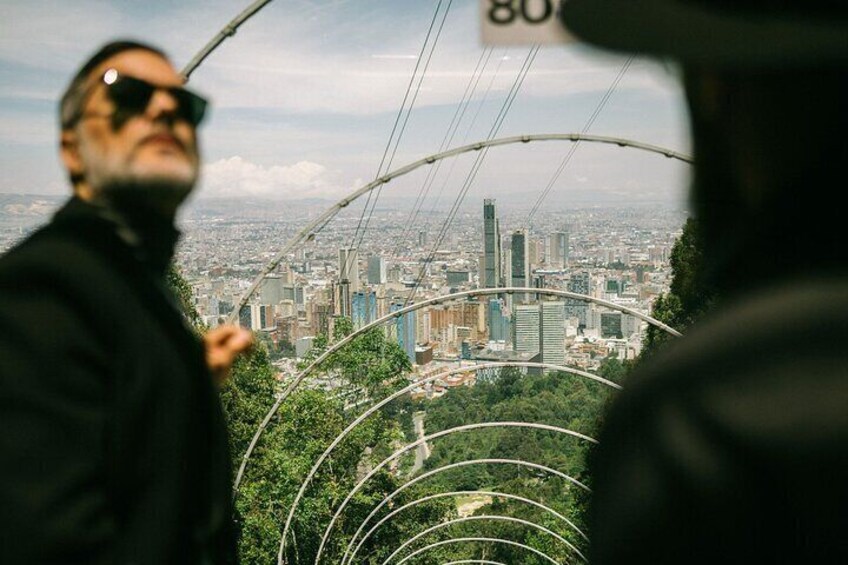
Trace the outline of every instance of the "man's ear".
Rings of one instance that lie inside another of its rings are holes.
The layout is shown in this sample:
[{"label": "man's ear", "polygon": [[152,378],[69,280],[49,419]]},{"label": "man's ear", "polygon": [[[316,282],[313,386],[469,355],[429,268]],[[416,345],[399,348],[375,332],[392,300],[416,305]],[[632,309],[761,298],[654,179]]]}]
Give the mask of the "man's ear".
[{"label": "man's ear", "polygon": [[62,160],[71,178],[83,177],[84,167],[80,154],[78,136],[76,132],[71,129],[61,131],[60,144],[60,152]]}]

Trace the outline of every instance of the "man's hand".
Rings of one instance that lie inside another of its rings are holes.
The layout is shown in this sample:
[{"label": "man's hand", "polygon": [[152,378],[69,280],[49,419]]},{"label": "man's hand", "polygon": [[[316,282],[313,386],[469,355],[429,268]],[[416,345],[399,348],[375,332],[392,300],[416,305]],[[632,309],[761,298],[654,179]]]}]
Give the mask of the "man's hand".
[{"label": "man's hand", "polygon": [[203,338],[207,364],[217,385],[222,386],[230,376],[232,366],[237,356],[251,347],[253,340],[252,333],[236,325],[223,325],[208,331]]}]

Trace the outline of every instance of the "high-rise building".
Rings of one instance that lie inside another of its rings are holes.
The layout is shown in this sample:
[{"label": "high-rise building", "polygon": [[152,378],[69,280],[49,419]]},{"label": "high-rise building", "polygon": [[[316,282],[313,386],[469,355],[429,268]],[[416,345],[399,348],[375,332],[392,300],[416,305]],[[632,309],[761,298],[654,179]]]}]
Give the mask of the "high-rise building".
[{"label": "high-rise building", "polygon": [[[411,363],[415,363],[415,351],[416,345],[415,341],[416,325],[416,311],[411,311],[396,318],[395,323],[395,333],[397,341],[406,354]],[[403,302],[394,302],[390,308],[391,313],[403,309]]]},{"label": "high-rise building", "polygon": [[615,338],[619,339],[623,338],[622,323],[622,312],[602,312],[600,316],[601,337],[606,338]]},{"label": "high-rise building", "polygon": [[338,276],[339,282],[348,282],[350,292],[355,292],[360,290],[360,285],[358,263],[358,250],[354,248],[343,248],[339,249]]},{"label": "high-rise building", "polygon": [[238,317],[240,326],[245,329],[251,330],[252,328],[251,309],[250,305],[246,304],[240,308]]},{"label": "high-rise building", "polygon": [[262,281],[260,288],[260,301],[265,304],[276,305],[284,299],[284,278],[279,275],[267,275]]},{"label": "high-rise building", "polygon": [[547,258],[547,262],[550,267],[558,269],[562,269],[566,268],[568,264],[569,246],[569,231],[566,229],[560,232],[554,232],[549,237],[549,254]]},{"label": "high-rise building", "polygon": [[[533,274],[531,277],[531,286],[534,288],[544,289],[546,286],[546,280],[544,274]],[[537,300],[541,297],[539,294],[535,294],[531,296],[533,300]]]},{"label": "high-rise building", "polygon": [[343,280],[338,283],[333,285],[333,294],[334,314],[337,316],[342,316],[348,318],[352,318],[352,292],[350,286],[350,282],[347,280]]},{"label": "high-rise building", "polygon": [[[589,273],[586,271],[572,274],[567,284],[567,291],[585,295],[591,295],[591,278]],[[583,327],[587,327],[588,302],[582,300],[566,298],[566,317],[577,317],[579,321],[579,325]]]},{"label": "high-rise building", "polygon": [[493,199],[485,199],[483,208],[484,228],[484,259],[483,272],[484,276],[479,285],[484,288],[495,288],[500,286],[502,278],[501,265],[501,240],[499,222],[496,211],[496,201]]},{"label": "high-rise building", "polygon": [[274,326],[274,320],[273,309],[270,305],[256,304],[250,304],[242,307],[239,313],[239,324],[243,327],[255,331],[266,329]]},{"label": "high-rise building", "polygon": [[[511,279],[510,286],[517,287],[528,287],[530,282],[529,247],[528,235],[525,229],[518,229],[512,235],[511,246]],[[517,300],[527,301],[529,297],[525,294],[516,296]]]},{"label": "high-rise building", "polygon": [[525,304],[515,306],[513,312],[513,348],[515,352],[522,353],[535,353],[540,351],[540,309],[538,304],[529,305]]},{"label": "high-rise building", "polygon": [[358,329],[376,320],[377,318],[377,305],[376,294],[368,288],[361,291],[354,292],[351,297],[351,317],[354,328]]},{"label": "high-rise building", "polygon": [[371,255],[368,259],[368,269],[367,278],[368,284],[377,285],[386,283],[387,277],[386,263],[383,258],[377,255]]},{"label": "high-rise building", "polygon": [[320,302],[316,300],[310,303],[310,307],[307,311],[310,332],[316,335],[322,334],[329,335],[330,331],[330,320],[332,316],[332,306],[328,303]]},{"label": "high-rise building", "polygon": [[531,271],[535,268],[539,267],[543,260],[545,251],[544,250],[544,242],[542,241],[532,239],[528,235],[528,255],[527,253],[529,267]]},{"label": "high-rise building", "polygon": [[541,322],[542,326],[541,335],[541,344],[542,358],[543,362],[562,365],[565,361],[565,303],[561,301],[546,301],[541,303]]},{"label": "high-rise building", "polygon": [[509,317],[505,315],[503,301],[498,299],[490,299],[488,304],[489,336],[489,341],[501,341],[505,342],[509,341],[511,332],[510,327],[510,322]]}]

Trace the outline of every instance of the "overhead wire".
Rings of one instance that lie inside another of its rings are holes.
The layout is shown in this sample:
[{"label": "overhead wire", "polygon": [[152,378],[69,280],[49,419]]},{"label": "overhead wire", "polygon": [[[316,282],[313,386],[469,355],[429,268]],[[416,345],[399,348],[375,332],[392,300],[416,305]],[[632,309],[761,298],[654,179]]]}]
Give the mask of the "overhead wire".
[{"label": "overhead wire", "polygon": [[[586,134],[592,126],[607,104],[624,76],[634,61],[635,56],[631,55],[624,63],[614,79],[597,105],[582,129],[580,134]],[[525,226],[529,229],[533,217],[562,174],[575,153],[581,142],[577,141],[570,148],[541,193],[535,202],[525,222]]]},{"label": "overhead wire", "polygon": [[[406,113],[403,123],[390,157],[385,167],[384,171],[379,174],[384,174],[389,171],[393,162],[403,134],[405,130],[422,85],[446,21],[453,0],[449,0],[448,4],[444,12],[439,28],[433,41],[423,70],[420,75],[413,98]],[[366,218],[365,224],[359,236],[359,240],[354,246],[357,250],[361,245],[382,192],[384,185],[381,185],[377,191],[371,209]]]},{"label": "overhead wire", "polygon": [[[408,116],[412,109],[412,103],[407,110],[407,102],[419,73],[418,72],[435,26],[444,0],[439,0],[430,23],[423,43],[401,104],[395,119],[394,123],[375,176],[375,180],[385,173],[384,166],[394,143],[396,149],[399,144],[408,119]],[[376,205],[376,198],[373,207],[370,203],[375,196],[372,190],[368,195],[353,236],[346,249],[358,249],[361,239],[360,234],[364,223],[367,227]],[[341,266],[340,277],[344,276],[348,269],[348,263],[354,254],[346,251],[344,261]],[[422,83],[424,73],[422,71],[413,99],[413,104]],[[452,0],[449,0],[448,9],[446,9],[438,33],[440,34]],[[398,134],[398,127],[406,109],[407,116]],[[435,40],[425,65],[427,67],[435,47]]]},{"label": "overhead wire", "polygon": [[[492,89],[495,80],[499,75],[502,64],[507,59],[506,55],[507,49],[504,49],[504,55],[499,58],[499,62],[490,80],[479,105],[478,105],[470,124],[464,135],[460,145],[464,145],[473,130],[482,109],[486,104],[488,96]],[[442,196],[457,165],[457,160],[452,160],[447,174],[444,178],[437,194],[430,209],[428,222],[425,231],[429,231],[432,224],[432,220]]]},{"label": "overhead wire", "polygon": [[[450,144],[464,117],[466,111],[472,99],[490,58],[493,48],[489,47],[482,51],[449,124],[438,150],[439,153],[445,150]],[[411,232],[430,189],[442,165],[442,161],[438,161],[434,167],[430,167],[418,193],[409,215],[403,226],[403,231],[398,240],[398,246],[395,254]]]},{"label": "overhead wire", "polygon": [[[488,147],[481,149],[471,167],[461,188],[448,214],[443,223],[432,249],[422,265],[419,274],[411,291],[405,302],[405,306],[411,304],[426,274],[427,268],[432,262],[466,195],[473,183],[483,163],[488,152]],[[493,139],[497,134],[503,124],[538,53],[540,45],[536,44],[529,51],[492,125],[487,136],[487,140]]]}]

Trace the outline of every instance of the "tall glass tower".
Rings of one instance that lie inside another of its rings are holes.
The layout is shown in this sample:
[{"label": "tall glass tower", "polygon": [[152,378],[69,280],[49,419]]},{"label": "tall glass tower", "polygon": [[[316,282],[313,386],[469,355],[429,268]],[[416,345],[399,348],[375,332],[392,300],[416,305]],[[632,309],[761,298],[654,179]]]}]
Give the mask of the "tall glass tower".
[{"label": "tall glass tower", "polygon": [[479,282],[483,288],[495,288],[500,286],[502,280],[501,267],[501,241],[499,225],[499,221],[496,212],[496,201],[493,199],[485,199],[483,208],[484,228],[484,253],[483,280]]},{"label": "tall glass tower", "polygon": [[[510,286],[517,287],[530,287],[529,249],[528,232],[522,228],[513,232],[511,243],[511,277]],[[515,296],[522,301],[526,302],[530,299],[526,294]]]}]

